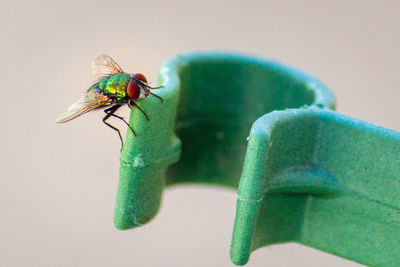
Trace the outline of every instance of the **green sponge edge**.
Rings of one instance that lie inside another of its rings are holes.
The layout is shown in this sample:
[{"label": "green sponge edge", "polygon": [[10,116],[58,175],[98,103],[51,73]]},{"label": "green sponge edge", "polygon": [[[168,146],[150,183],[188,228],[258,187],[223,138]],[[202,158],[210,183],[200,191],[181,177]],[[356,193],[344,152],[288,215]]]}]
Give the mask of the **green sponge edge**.
[{"label": "green sponge edge", "polygon": [[[313,76],[292,67],[270,60],[226,52],[198,52],[179,55],[163,64],[160,70],[158,84],[166,86],[156,92],[166,101],[161,103],[157,98],[150,97],[137,103],[150,117],[149,123],[138,110],[131,110],[130,122],[138,134],[136,138],[128,130],[124,147],[120,156],[121,166],[114,217],[114,225],[121,230],[130,229],[145,224],[155,216],[159,208],[163,189],[167,184],[192,183],[238,188],[237,210],[231,245],[231,258],[234,263],[240,265],[247,263],[251,251],[266,245],[288,242],[297,242],[362,263],[372,265],[397,266],[389,263],[400,264],[397,258],[400,238],[397,230],[399,225],[398,204],[400,150],[398,133],[330,111],[335,108],[335,99],[329,88]],[[245,140],[250,130],[247,144]]]}]

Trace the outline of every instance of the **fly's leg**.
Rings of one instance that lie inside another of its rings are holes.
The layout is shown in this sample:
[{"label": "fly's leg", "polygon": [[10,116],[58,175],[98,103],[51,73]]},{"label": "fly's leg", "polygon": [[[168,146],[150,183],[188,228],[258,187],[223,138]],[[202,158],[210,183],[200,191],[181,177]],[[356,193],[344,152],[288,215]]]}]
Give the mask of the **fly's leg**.
[{"label": "fly's leg", "polygon": [[146,113],[133,101],[131,99],[128,104],[130,105],[127,105],[131,108],[133,106],[135,106],[143,113],[147,120],[148,121],[150,120]]},{"label": "fly's leg", "polygon": [[[160,99],[162,103],[163,102],[164,102],[163,98],[151,92],[150,93],[150,94]],[[155,89],[157,88],[153,88],[151,89]]]},{"label": "fly's leg", "polygon": [[107,114],[106,115],[102,121],[108,126],[114,130],[117,131],[118,134],[121,142],[121,149],[122,151],[123,144],[123,140],[121,135],[119,129],[115,127],[107,122],[105,121],[108,119],[112,116],[115,117],[122,119],[125,123],[127,123],[134,134],[136,137],[136,134],[130,126],[123,118],[113,114],[122,106],[120,105],[115,105],[103,111]]},{"label": "fly's leg", "polygon": [[[123,121],[130,129],[136,138],[137,135],[131,126],[124,118],[117,115],[113,114],[116,110],[114,112],[110,111],[111,108],[107,109],[103,111],[108,115],[109,114],[113,117],[117,118]],[[119,105],[118,105],[119,107],[121,106]]]},{"label": "fly's leg", "polygon": [[123,140],[121,135],[119,129],[118,129],[110,124],[106,122],[107,119],[112,116],[115,111],[120,107],[120,105],[116,105],[109,108],[104,110],[104,111],[106,114],[102,121],[108,126],[116,131],[119,135],[119,136],[121,143],[122,147],[121,148],[122,151],[123,144]]}]

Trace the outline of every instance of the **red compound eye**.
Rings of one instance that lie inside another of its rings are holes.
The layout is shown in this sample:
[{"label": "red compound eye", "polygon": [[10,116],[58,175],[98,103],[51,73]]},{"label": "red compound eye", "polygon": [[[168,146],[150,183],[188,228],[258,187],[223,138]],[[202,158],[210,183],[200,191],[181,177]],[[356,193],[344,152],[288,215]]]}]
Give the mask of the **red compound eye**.
[{"label": "red compound eye", "polygon": [[129,82],[127,89],[127,93],[129,98],[133,100],[138,99],[140,95],[140,90],[141,90],[137,82],[133,79]]},{"label": "red compound eye", "polygon": [[138,73],[134,75],[134,78],[141,81],[145,83],[147,83],[147,81],[146,77],[142,74],[140,73]]}]

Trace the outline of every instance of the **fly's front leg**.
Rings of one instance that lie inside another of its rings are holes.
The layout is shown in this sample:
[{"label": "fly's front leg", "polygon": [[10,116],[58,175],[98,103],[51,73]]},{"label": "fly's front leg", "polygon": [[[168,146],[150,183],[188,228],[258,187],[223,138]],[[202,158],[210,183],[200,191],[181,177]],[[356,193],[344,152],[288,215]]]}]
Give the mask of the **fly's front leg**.
[{"label": "fly's front leg", "polygon": [[137,107],[144,115],[146,118],[148,122],[150,120],[146,113],[133,101],[131,99],[128,104],[129,107],[131,108],[133,106]]},{"label": "fly's front leg", "polygon": [[[162,101],[160,102],[164,102],[163,98],[151,92],[150,93],[150,94],[156,97]],[[163,87],[162,85],[161,87],[151,88],[154,89],[155,89]]]}]

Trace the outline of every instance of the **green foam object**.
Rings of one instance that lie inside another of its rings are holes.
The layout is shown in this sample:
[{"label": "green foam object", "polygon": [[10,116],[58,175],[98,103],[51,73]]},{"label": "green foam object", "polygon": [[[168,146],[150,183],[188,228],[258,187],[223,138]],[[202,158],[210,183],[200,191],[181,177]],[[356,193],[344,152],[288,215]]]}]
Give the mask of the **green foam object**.
[{"label": "green foam object", "polygon": [[165,101],[150,97],[137,103],[150,117],[149,123],[138,110],[132,110],[130,121],[139,136],[135,138],[128,130],[120,161],[120,174],[114,218],[115,227],[122,230],[137,227],[146,223],[153,218],[159,209],[162,192],[165,186],[181,183],[195,183],[228,187],[237,190],[237,206],[231,246],[231,260],[238,265],[247,264],[251,251],[266,245],[289,242],[295,242],[316,248],[363,264],[379,266],[400,266],[400,133],[349,117],[333,111],[335,102],[332,92],[316,78],[299,70],[273,61],[229,53],[193,53],[179,55],[165,63],[160,69],[159,84],[166,86],[156,91]]}]

